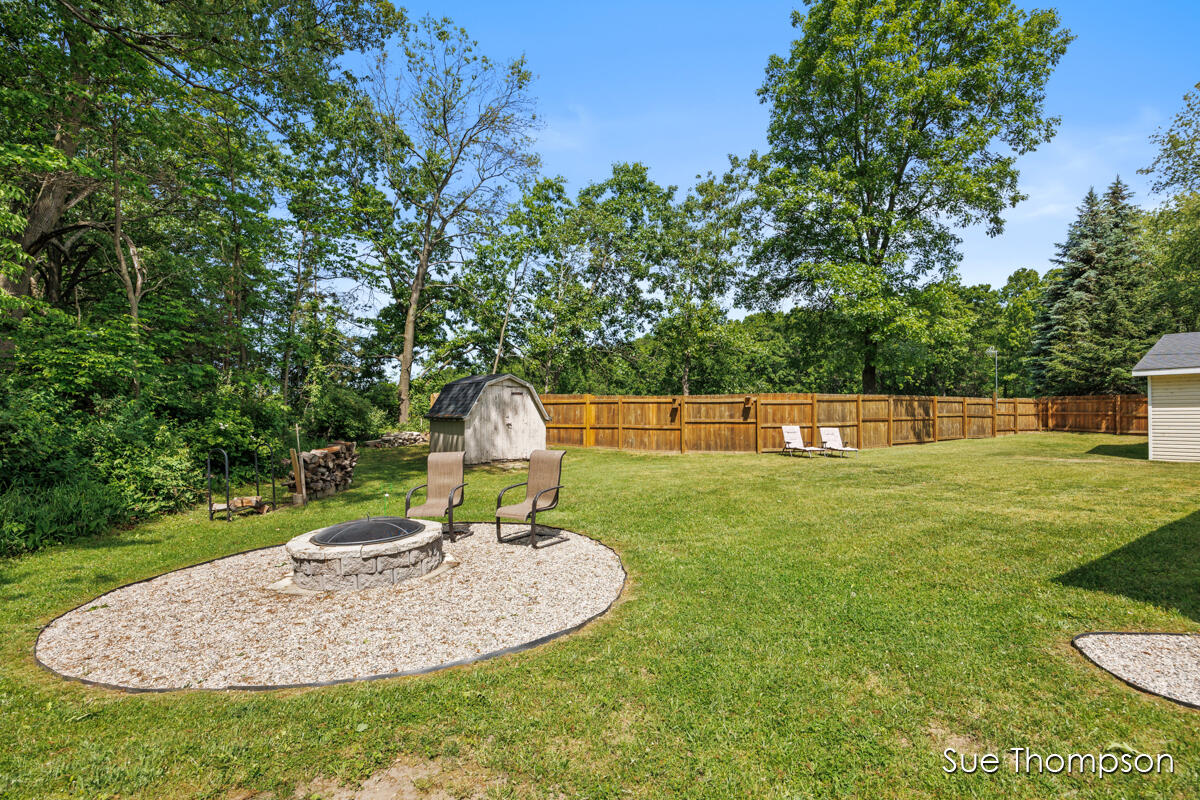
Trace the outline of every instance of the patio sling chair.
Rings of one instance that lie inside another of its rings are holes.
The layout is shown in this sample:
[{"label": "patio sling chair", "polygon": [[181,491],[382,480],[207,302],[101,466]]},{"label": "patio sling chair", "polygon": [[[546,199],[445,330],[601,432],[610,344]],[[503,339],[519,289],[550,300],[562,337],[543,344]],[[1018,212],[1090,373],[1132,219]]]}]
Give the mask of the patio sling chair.
[{"label": "patio sling chair", "polygon": [[[497,507],[495,512],[497,542],[509,543],[528,537],[530,547],[539,547],[536,525],[537,513],[556,508],[559,495],[562,459],[566,451],[534,450],[531,455],[527,482],[515,484],[502,490],[497,497]],[[501,517],[530,523],[529,531],[506,537],[501,536]],[[520,503],[501,506],[504,493],[521,486],[526,486],[525,499]],[[541,546],[549,546],[566,540],[565,535],[557,534]]]},{"label": "patio sling chair", "polygon": [[826,448],[806,445],[800,426],[782,426],[782,431],[784,442],[782,453],[788,455],[799,453],[809,457],[814,453],[824,453]]},{"label": "patio sling chair", "polygon": [[857,453],[860,449],[853,447],[849,447],[844,445],[841,438],[840,429],[836,428],[821,427],[820,431],[823,447],[828,451],[837,453],[843,456],[847,453]]},{"label": "patio sling chair", "polygon": [[[442,531],[452,538],[456,534],[470,534],[469,530],[455,530],[453,516],[454,508],[462,505],[464,498],[464,452],[441,452],[429,454],[427,465],[427,482],[409,490],[405,499],[405,517],[435,518],[445,516],[449,518]],[[422,488],[426,488],[426,501],[419,506],[411,507],[413,494]]]}]

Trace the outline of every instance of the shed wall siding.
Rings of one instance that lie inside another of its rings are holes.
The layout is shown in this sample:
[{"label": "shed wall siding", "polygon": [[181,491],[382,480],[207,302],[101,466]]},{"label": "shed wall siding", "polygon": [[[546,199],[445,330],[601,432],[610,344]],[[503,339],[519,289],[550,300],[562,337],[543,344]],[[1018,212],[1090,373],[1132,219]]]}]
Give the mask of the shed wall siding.
[{"label": "shed wall siding", "polygon": [[1148,405],[1149,413],[1150,456],[1153,460],[1174,461],[1200,461],[1200,375],[1166,375],[1162,376],[1151,376]]},{"label": "shed wall siding", "polygon": [[457,420],[435,419],[430,421],[430,452],[456,452],[464,449],[464,420]]},{"label": "shed wall siding", "polygon": [[546,432],[545,423],[534,399],[527,388],[514,381],[505,380],[492,383],[484,389],[465,421],[465,461],[469,464],[485,463],[490,461],[528,459],[533,449],[546,449]]}]

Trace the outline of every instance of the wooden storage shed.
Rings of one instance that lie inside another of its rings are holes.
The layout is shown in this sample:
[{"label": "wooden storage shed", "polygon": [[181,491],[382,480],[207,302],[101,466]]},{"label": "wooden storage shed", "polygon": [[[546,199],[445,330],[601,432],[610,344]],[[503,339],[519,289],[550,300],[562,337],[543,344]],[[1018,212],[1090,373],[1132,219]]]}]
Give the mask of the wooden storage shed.
[{"label": "wooden storage shed", "polygon": [[546,449],[546,423],[550,418],[532,385],[510,374],[495,374],[461,378],[445,385],[426,416],[430,421],[430,452],[465,451],[465,463],[472,464],[512,460],[527,460],[534,449]]},{"label": "wooden storage shed", "polygon": [[1147,396],[1149,453],[1150,460],[1179,461],[1200,461],[1200,332],[1164,335],[1133,369],[1133,376],[1148,378]]}]

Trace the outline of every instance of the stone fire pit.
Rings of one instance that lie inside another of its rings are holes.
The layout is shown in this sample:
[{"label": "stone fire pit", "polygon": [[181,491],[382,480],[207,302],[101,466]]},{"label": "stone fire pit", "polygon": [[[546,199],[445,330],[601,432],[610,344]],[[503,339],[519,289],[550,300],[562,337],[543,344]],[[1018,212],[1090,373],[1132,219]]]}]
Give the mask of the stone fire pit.
[{"label": "stone fire pit", "polygon": [[292,585],[296,588],[313,591],[353,591],[380,586],[389,586],[424,575],[438,568],[443,562],[441,523],[393,517],[381,517],[344,523],[309,532],[290,540],[284,547],[293,564]]}]

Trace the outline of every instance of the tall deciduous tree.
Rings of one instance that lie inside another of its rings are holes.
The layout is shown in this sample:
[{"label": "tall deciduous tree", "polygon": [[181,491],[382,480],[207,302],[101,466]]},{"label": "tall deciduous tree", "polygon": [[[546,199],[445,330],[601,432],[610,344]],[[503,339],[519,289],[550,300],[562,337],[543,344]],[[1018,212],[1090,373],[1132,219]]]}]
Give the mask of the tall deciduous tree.
[{"label": "tall deciduous tree", "polygon": [[[150,140],[157,130],[222,114],[221,104],[233,103],[263,124],[280,125],[280,113],[306,107],[327,94],[333,64],[350,49],[378,46],[402,18],[386,0],[375,0],[353,7],[329,0],[267,0],[250,4],[229,0],[200,0],[188,4],[125,0],[101,3],[93,0],[35,0],[2,8],[4,37],[0,52],[0,114],[8,125],[0,167],[0,189],[20,208],[21,226],[9,234],[21,251],[0,268],[0,291],[17,302],[32,295],[34,269],[50,247],[62,245],[79,227],[64,216],[93,194],[116,195],[122,187],[105,168],[120,169],[103,157],[112,143],[114,106],[136,107],[140,123],[133,134]],[[113,238],[118,204],[110,197],[108,218],[89,222]],[[122,249],[135,295],[137,290],[131,251]],[[187,173],[160,178],[160,183],[189,181]],[[116,141],[127,150],[136,149],[124,136]]]},{"label": "tall deciduous tree", "polygon": [[522,57],[502,64],[477,52],[477,43],[448,20],[426,17],[410,30],[404,46],[404,61],[397,76],[390,74],[386,60],[379,63],[372,92],[377,111],[374,129],[384,187],[375,197],[362,234],[375,245],[377,261],[394,287],[394,302],[404,309],[398,393],[400,423],[407,422],[411,404],[410,389],[423,296],[431,275],[448,276],[455,269],[454,254],[467,246],[476,228],[502,214],[508,190],[535,170],[538,160],[531,150],[536,119],[528,90],[533,77]]},{"label": "tall deciduous tree", "polygon": [[839,309],[861,345],[863,391],[876,390],[879,351],[891,328],[911,311],[906,299],[927,275],[952,271],[958,258],[952,225],[984,224],[992,236],[1003,231],[1003,211],[1020,200],[1015,160],[1051,138],[1058,120],[1043,112],[1044,85],[1072,39],[1054,11],[1021,11],[1010,0],[967,0],[935,4],[920,0],[808,0],[809,12],[793,14],[793,24],[802,31],[787,57],[772,56],[760,96],[771,108],[767,155],[750,163],[760,169],[759,200],[766,215],[766,234],[756,255],[758,294],[822,300]]},{"label": "tall deciduous tree", "polygon": [[692,374],[720,350],[730,345],[729,329],[724,326],[726,319],[725,301],[733,286],[742,254],[742,231],[741,212],[745,183],[737,172],[730,172],[721,180],[709,175],[674,210],[664,232],[667,258],[652,273],[651,285],[663,295],[663,314],[654,326],[655,340],[663,347],[675,374],[672,388],[690,395]]},{"label": "tall deciduous tree", "polygon": [[1200,83],[1184,97],[1184,107],[1177,114],[1168,128],[1156,132],[1151,141],[1159,148],[1154,163],[1140,172],[1154,176],[1152,187],[1155,192],[1169,194],[1169,200],[1148,217],[1144,241],[1153,263],[1153,307],[1164,315],[1157,323],[1161,332],[1200,330],[1200,282],[1195,275],[1200,260]]},{"label": "tall deciduous tree", "polygon": [[1176,115],[1167,129],[1156,131],[1150,141],[1157,146],[1159,151],[1153,163],[1141,172],[1155,176],[1152,187],[1155,192],[1174,192],[1186,194],[1200,192],[1200,82],[1194,89],[1185,95],[1183,108]]}]

